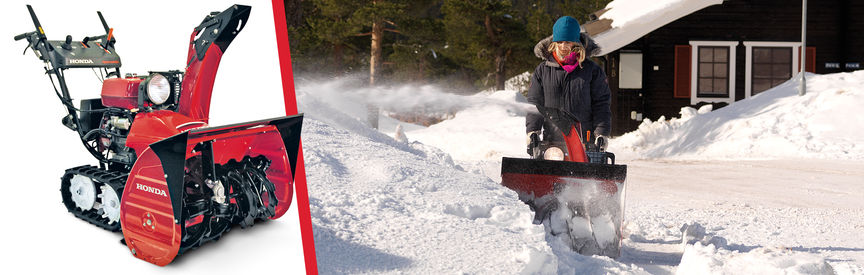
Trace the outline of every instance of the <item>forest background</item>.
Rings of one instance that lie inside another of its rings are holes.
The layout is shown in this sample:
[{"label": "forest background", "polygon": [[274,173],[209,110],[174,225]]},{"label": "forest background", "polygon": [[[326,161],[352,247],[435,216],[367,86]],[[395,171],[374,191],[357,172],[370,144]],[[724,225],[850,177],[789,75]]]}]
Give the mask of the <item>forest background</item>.
[{"label": "forest background", "polygon": [[389,85],[402,83],[431,84],[453,91],[476,91],[489,88],[504,89],[504,80],[532,69],[541,61],[533,55],[533,47],[540,40],[551,34],[554,21],[568,14],[584,24],[591,14],[604,8],[611,0],[338,0],[286,0],[285,4],[293,67],[297,76],[326,77],[359,76],[370,85]]}]

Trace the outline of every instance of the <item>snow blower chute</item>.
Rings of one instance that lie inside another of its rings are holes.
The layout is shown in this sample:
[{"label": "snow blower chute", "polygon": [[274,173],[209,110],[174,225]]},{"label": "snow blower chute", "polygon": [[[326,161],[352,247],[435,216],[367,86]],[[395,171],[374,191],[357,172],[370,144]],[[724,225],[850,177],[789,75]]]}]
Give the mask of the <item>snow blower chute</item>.
[{"label": "snow blower chute", "polygon": [[520,199],[535,212],[534,223],[544,225],[548,234],[558,237],[574,251],[584,255],[602,255],[616,258],[620,256],[621,238],[621,225],[623,218],[626,165],[615,165],[614,154],[607,152],[599,145],[582,141],[591,139],[581,137],[591,135],[581,130],[581,126],[574,116],[559,109],[538,107],[540,112],[562,137],[560,141],[545,140],[534,146],[532,159],[502,158],[502,185],[517,192]]},{"label": "snow blower chute", "polygon": [[[291,203],[295,168],[299,147],[302,114],[217,127],[208,127],[211,94],[221,56],[246,23],[252,7],[235,5],[222,12],[211,12],[192,32],[185,70],[150,72],[146,75],[120,74],[121,59],[115,49],[116,40],[101,13],[97,12],[106,33],[73,41],[70,35],[63,41],[48,40],[31,6],[26,5],[37,30],[16,36],[15,40],[27,39],[28,46],[45,65],[46,73],[54,84],[56,78],[55,92],[68,112],[61,123],[77,133],[85,147],[99,162],[99,166],[88,165],[67,169],[61,180],[62,200],[68,211],[83,220],[110,231],[122,230],[125,244],[135,257],[162,266],[172,262],[175,257],[212,240],[217,240],[234,226],[248,227],[258,220],[276,219],[285,214]],[[73,103],[64,74],[66,69],[91,68],[102,80],[101,98],[82,100],[77,108]]]}]

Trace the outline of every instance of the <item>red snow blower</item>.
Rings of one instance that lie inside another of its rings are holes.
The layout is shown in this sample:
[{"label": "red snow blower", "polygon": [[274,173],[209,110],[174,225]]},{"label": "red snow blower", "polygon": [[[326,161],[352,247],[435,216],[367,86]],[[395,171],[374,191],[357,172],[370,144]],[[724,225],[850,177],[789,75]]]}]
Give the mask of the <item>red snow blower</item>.
[{"label": "red snow blower", "polygon": [[[68,211],[77,217],[106,230],[123,232],[124,242],[134,256],[162,267],[173,261],[175,257],[212,240],[217,240],[234,226],[248,227],[258,220],[276,219],[285,214],[291,203],[295,168],[299,146],[302,115],[269,119],[216,127],[208,127],[210,100],[215,77],[222,55],[247,22],[252,7],[235,5],[222,12],[212,12],[192,32],[185,71],[150,72],[144,76],[120,73],[121,60],[115,49],[116,39],[101,13],[97,12],[106,33],[76,41],[68,34],[64,41],[48,40],[31,6],[27,6],[36,30],[15,36],[15,40],[27,39],[28,46],[45,65],[46,72],[68,113],[62,120],[63,125],[76,132],[87,150],[99,161],[99,166],[83,166],[67,169],[61,180],[62,200]],[[65,70],[79,68],[92,69],[103,80],[101,98],[81,100],[79,107],[75,107],[66,84]]]},{"label": "red snow blower", "polygon": [[573,250],[584,255],[601,255],[616,258],[620,256],[621,240],[621,224],[623,219],[626,165],[614,165],[615,159],[614,154],[604,151],[603,147],[582,140],[590,140],[582,130],[580,124],[573,115],[558,109],[545,108],[538,106],[539,111],[554,129],[563,136],[563,141],[544,140],[534,147],[532,159],[502,158],[502,185],[517,192],[521,201],[527,204],[535,213],[534,224],[543,224],[548,233],[559,238]]}]

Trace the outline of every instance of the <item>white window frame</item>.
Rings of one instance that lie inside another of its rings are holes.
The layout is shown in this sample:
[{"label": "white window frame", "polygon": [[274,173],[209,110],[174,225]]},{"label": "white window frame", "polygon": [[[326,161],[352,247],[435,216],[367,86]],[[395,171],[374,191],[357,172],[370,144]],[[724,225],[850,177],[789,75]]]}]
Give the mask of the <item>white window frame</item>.
[{"label": "white window frame", "polygon": [[[688,43],[692,46],[691,53],[691,105],[695,105],[701,102],[715,103],[720,102],[733,103],[735,99],[736,67],[736,49],[740,41],[691,41]],[[698,97],[698,57],[699,47],[729,47],[729,77],[728,90],[729,96],[725,98],[723,97]]]},{"label": "white window frame", "polygon": [[799,59],[801,42],[773,42],[751,41],[744,41],[743,44],[745,47],[746,58],[745,59],[745,98],[748,98],[752,96],[752,63],[753,55],[752,53],[753,47],[787,47],[792,49],[792,62],[791,66],[792,78],[794,78],[796,74],[800,72],[799,67]]}]

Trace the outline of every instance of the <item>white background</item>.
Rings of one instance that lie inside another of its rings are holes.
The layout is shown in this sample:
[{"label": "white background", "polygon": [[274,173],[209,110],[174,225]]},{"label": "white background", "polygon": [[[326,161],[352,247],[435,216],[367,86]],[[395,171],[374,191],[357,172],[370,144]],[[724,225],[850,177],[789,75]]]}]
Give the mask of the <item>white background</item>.
[{"label": "white background", "polygon": [[[123,64],[120,72],[146,74],[148,70],[184,69],[190,33],[210,11],[225,11],[234,1],[148,1],[144,2],[20,1],[1,2],[3,14],[0,20],[0,55],[2,59],[0,78],[0,120],[2,124],[0,177],[3,187],[0,191],[0,260],[0,274],[40,273],[54,274],[60,271],[71,274],[100,273],[144,274],[156,273],[213,274],[265,271],[300,273],[304,270],[302,244],[295,198],[288,213],[280,219],[257,225],[250,229],[232,231],[218,242],[210,243],[179,257],[165,268],[134,258],[119,241],[123,235],[105,231],[71,216],[61,202],[58,182],[65,169],[85,164],[98,164],[82,146],[76,134],[59,123],[66,112],[56,97],[40,61],[30,52],[22,56],[27,41],[12,41],[14,35],[35,30],[24,4],[32,4],[49,40],[63,40],[68,33],[76,40],[105,33],[95,11],[101,10],[118,41],[116,46]],[[280,116],[285,114],[271,1],[245,1],[253,8],[247,25],[230,46],[222,60],[214,87],[211,108],[211,126]],[[76,103],[81,99],[98,97],[101,85],[89,69],[68,72],[71,93]]]}]

